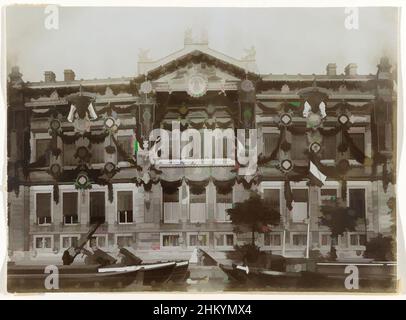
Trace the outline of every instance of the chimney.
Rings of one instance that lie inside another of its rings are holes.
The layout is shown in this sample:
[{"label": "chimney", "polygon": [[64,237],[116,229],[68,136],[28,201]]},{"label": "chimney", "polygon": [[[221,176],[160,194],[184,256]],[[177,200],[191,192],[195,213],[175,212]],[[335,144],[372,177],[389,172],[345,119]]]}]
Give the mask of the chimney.
[{"label": "chimney", "polygon": [[50,71],[45,71],[44,74],[44,78],[45,82],[54,82],[56,81],[56,77],[54,72]]},{"label": "chimney", "polygon": [[75,74],[73,70],[69,69],[65,69],[64,72],[64,81],[68,82],[70,81],[74,81],[75,79]]},{"label": "chimney", "polygon": [[326,68],[327,74],[329,76],[334,76],[338,74],[336,72],[337,68],[337,67],[335,63],[329,63]]},{"label": "chimney", "polygon": [[345,75],[349,76],[353,76],[357,75],[357,65],[355,63],[352,63],[348,64],[345,68]]}]

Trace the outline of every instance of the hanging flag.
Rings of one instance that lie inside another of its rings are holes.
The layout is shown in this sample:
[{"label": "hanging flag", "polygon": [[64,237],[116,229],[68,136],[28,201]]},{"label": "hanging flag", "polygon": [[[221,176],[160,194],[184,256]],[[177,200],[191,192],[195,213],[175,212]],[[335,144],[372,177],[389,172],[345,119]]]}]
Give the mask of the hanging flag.
[{"label": "hanging flag", "polygon": [[284,192],[286,203],[287,208],[291,211],[293,208],[292,204],[293,200],[293,196],[292,191],[290,185],[290,183],[288,179],[286,179],[285,182],[284,188]]},{"label": "hanging flag", "polygon": [[70,111],[68,115],[67,120],[72,123],[74,120],[74,118],[76,110],[76,106],[73,104],[71,104]]},{"label": "hanging flag", "polygon": [[89,116],[91,120],[95,120],[97,119],[97,115],[94,109],[93,103],[90,103],[88,107]]},{"label": "hanging flag", "polygon": [[133,145],[134,155],[136,155],[138,151],[139,147],[138,142],[136,138],[134,138]]},{"label": "hanging flag", "polygon": [[313,179],[312,179],[315,183],[317,185],[320,187],[323,186],[327,178],[312,161],[310,161],[310,165],[309,172]]}]

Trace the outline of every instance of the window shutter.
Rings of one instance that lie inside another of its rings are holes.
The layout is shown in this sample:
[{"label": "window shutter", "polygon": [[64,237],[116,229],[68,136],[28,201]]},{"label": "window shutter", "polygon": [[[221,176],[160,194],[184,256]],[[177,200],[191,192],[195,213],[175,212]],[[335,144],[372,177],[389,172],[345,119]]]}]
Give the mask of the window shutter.
[{"label": "window shutter", "polygon": [[39,193],[37,194],[36,195],[36,213],[38,218],[49,217],[51,217],[51,193]]},{"label": "window shutter", "polygon": [[78,194],[75,192],[70,192],[66,193],[63,193],[63,215],[66,216],[77,215],[78,211],[77,205],[78,203]]},{"label": "window shutter", "polygon": [[118,201],[117,205],[118,211],[131,211],[133,210],[132,191],[118,191],[117,194],[117,201]]}]

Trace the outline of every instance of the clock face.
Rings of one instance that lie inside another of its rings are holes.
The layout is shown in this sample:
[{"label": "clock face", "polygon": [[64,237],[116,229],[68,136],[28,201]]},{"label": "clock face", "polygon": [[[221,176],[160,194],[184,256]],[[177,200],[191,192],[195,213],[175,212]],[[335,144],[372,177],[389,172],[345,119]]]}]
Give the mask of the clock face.
[{"label": "clock face", "polygon": [[187,91],[190,96],[195,97],[200,97],[204,95],[207,92],[208,86],[206,79],[203,76],[199,75],[194,75],[189,78],[187,86]]}]

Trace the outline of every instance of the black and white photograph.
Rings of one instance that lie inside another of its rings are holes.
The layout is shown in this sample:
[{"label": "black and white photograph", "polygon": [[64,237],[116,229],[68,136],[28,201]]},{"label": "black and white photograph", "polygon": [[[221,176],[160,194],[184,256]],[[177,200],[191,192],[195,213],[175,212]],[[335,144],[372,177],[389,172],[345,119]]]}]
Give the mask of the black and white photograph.
[{"label": "black and white photograph", "polygon": [[402,124],[400,70],[400,6],[329,7],[229,7],[121,6],[112,2],[109,6],[73,6],[58,1],[54,4],[9,4],[2,7],[2,72],[4,139],[4,230],[1,235],[5,245],[3,286],[6,294],[81,293],[173,293],[174,300],[180,294],[213,293],[278,294],[398,294],[401,287],[399,249],[404,253],[403,231],[399,226],[397,187]]}]

